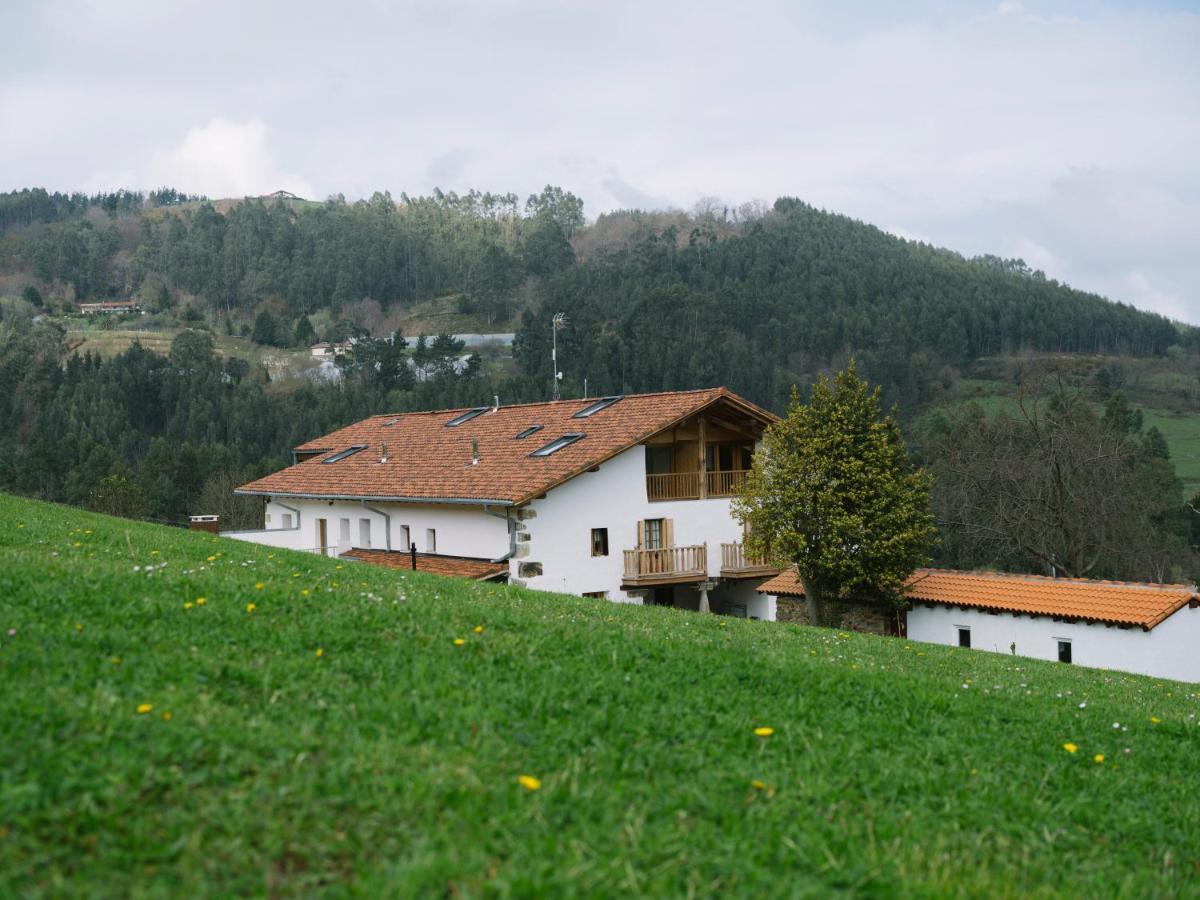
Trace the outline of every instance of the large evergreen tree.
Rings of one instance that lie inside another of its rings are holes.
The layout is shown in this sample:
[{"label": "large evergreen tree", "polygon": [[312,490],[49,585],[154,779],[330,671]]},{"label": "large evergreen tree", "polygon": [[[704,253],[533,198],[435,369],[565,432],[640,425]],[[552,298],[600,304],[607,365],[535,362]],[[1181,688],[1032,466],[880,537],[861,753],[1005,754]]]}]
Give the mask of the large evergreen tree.
[{"label": "large evergreen tree", "polygon": [[839,601],[855,598],[877,598],[900,604],[906,578],[927,560],[936,534],[930,509],[930,477],[912,464],[893,416],[881,414],[879,389],[871,389],[852,363],[831,382],[823,376],[814,387],[809,404],[802,403],[795,389],[786,418],[768,428],[744,488],[734,502],[735,513],[748,527],[747,550],[795,568],[804,588],[809,619],[814,624],[837,625]]}]

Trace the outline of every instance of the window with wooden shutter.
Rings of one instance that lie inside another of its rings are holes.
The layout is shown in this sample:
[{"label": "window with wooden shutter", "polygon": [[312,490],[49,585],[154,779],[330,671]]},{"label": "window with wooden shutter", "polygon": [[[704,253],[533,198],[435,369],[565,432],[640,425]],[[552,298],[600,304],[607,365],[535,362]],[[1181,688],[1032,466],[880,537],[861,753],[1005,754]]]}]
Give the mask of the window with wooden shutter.
[{"label": "window with wooden shutter", "polygon": [[661,547],[668,548],[674,546],[673,527],[673,519],[666,518],[661,520],[662,525],[661,530]]},{"label": "window with wooden shutter", "polygon": [[644,538],[642,545],[645,549],[660,549],[664,546],[664,522],[667,520],[659,519],[646,519],[639,525]]}]

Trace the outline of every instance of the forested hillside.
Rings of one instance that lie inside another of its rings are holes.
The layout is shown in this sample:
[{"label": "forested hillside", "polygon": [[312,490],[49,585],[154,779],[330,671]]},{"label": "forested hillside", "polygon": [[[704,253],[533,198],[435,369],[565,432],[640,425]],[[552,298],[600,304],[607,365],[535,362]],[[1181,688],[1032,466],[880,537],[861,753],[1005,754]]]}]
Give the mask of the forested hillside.
[{"label": "forested hillside", "polygon": [[614,212],[585,227],[582,202],[568,192],[549,186],[522,205],[514,194],[477,193],[393,198],[383,193],[361,202],[301,203],[276,199],[212,205],[166,189],[145,197],[128,193],[90,198],[22,191],[0,197],[0,284],[63,311],[78,299],[135,297],[152,310],[230,333],[245,332],[263,315],[274,321],[266,332],[282,343],[345,335],[368,303],[381,313],[365,319],[368,329],[386,326],[387,313],[430,298],[452,295],[458,308],[497,330],[518,325],[517,359],[533,390],[550,384],[549,316],[562,310],[571,324],[562,337],[566,390],[632,391],[724,383],[767,405],[779,407],[791,386],[857,353],[864,371],[905,404],[923,401],[941,369],[983,356],[1024,351],[1155,354],[1196,339],[1168,320],[1050,281],[1018,260],[971,258],[897,238],[868,225],[783,197],[771,207],[729,211],[708,206],[691,214]]},{"label": "forested hillside", "polygon": [[[290,446],[367,414],[489,402],[496,393],[506,402],[546,399],[552,387],[550,318],[565,312],[558,348],[563,395],[631,392],[724,385],[771,409],[782,410],[794,384],[804,392],[816,375],[841,367],[852,355],[908,426],[925,410],[971,397],[962,387],[1000,359],[1018,360],[1009,384],[987,381],[994,393],[1016,392],[1023,358],[1073,359],[1069,386],[1079,401],[1064,427],[1111,439],[1086,411],[1132,380],[1152,384],[1181,446],[1200,439],[1186,424],[1197,408],[1200,338],[1196,329],[1056,283],[1017,260],[974,258],[895,237],[871,226],[788,199],[730,209],[709,203],[689,212],[616,211],[587,224],[580,199],[550,186],[521,203],[515,195],[472,192],[312,202],[289,196],[214,202],[170,189],[85,196],[26,190],[0,195],[0,489],[175,523],[202,507],[236,523],[254,519],[254,507],[231,500],[231,487],[286,463]],[[1182,507],[1182,492],[1162,433],[1142,435],[1140,421],[1119,439],[1130,472],[1155,472],[1154,506],[1138,511],[1155,553],[1139,551],[1136,564],[1108,550],[1096,555],[1089,572],[1140,578],[1190,565],[1200,534]],[[456,329],[517,333],[511,357],[470,355],[447,335],[413,349],[394,333],[431,308],[452,311]],[[310,381],[263,368],[269,351],[306,358],[309,343],[356,338],[333,380]],[[944,562],[1037,568],[1037,557],[1021,548],[949,541]],[[131,339],[102,358],[73,348],[89,334],[119,335],[125,327],[159,335],[170,356],[148,351]],[[140,313],[83,320],[77,302],[133,298]],[[916,444],[934,469],[951,449],[944,430],[932,429]],[[964,502],[941,495],[942,509],[962,511]],[[979,425],[977,446],[987,451],[990,433]]]}]

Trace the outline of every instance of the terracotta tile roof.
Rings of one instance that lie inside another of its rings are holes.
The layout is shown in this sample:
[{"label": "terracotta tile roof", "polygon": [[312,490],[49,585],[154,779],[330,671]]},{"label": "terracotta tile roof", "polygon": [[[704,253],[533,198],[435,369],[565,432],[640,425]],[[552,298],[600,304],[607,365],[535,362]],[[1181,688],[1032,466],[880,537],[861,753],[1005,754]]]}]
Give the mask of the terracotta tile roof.
[{"label": "terracotta tile roof", "polygon": [[[451,500],[516,505],[535,497],[707,407],[721,405],[741,417],[765,424],[777,418],[723,388],[628,396],[587,418],[573,418],[596,400],[569,400],[492,408],[455,428],[446,424],[469,409],[374,416],[297,447],[297,453],[315,453],[314,457],[240,487],[237,493],[444,502]],[[546,457],[530,457],[531,452],[571,432],[585,437]],[[367,448],[335,462],[323,461],[355,445]],[[518,433],[537,424],[543,427],[523,439],[515,439]],[[477,443],[480,461],[472,466],[472,441]],[[385,442],[388,461],[381,462]]]},{"label": "terracotta tile roof", "polygon": [[[507,563],[495,563],[485,559],[418,553],[416,570],[420,572],[479,581],[487,581],[507,574],[509,570]],[[408,552],[361,549],[355,549],[344,553],[339,557],[390,568],[411,570],[411,556]]]},{"label": "terracotta tile roof", "polygon": [[[1193,586],[1072,579],[1030,575],[933,569],[918,569],[908,580],[907,594],[914,601],[1123,625],[1140,626],[1149,631],[1190,601],[1200,601],[1200,590]],[[786,596],[804,596],[794,569],[788,569],[757,587],[758,592]]]}]

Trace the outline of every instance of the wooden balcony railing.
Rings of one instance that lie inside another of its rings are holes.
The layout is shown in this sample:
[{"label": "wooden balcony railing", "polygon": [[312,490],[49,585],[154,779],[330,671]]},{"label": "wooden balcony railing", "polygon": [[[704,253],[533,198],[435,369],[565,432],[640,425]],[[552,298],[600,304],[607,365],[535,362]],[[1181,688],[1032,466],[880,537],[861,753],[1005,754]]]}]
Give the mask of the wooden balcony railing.
[{"label": "wooden balcony railing", "polygon": [[[652,501],[700,499],[701,476],[698,471],[654,474],[646,475],[648,499]],[[733,495],[745,480],[748,470],[731,470],[729,471],[711,471],[706,474],[707,497],[724,497]]]},{"label": "wooden balcony railing", "polygon": [[700,494],[700,476],[698,472],[686,472],[655,474],[646,475],[648,499],[652,501],[669,500],[697,499]]},{"label": "wooden balcony railing", "polygon": [[624,550],[624,578],[625,582],[650,581],[659,581],[692,577],[700,579],[707,577],[707,545],[692,545],[665,548]]},{"label": "wooden balcony railing", "polygon": [[707,473],[708,493],[709,497],[721,497],[734,495],[744,482],[748,473],[748,470],[729,470],[727,471],[711,471]]},{"label": "wooden balcony railing", "polygon": [[721,543],[721,571],[723,575],[753,574],[760,573],[772,573],[778,571],[766,558],[746,555],[743,544],[739,543]]}]

